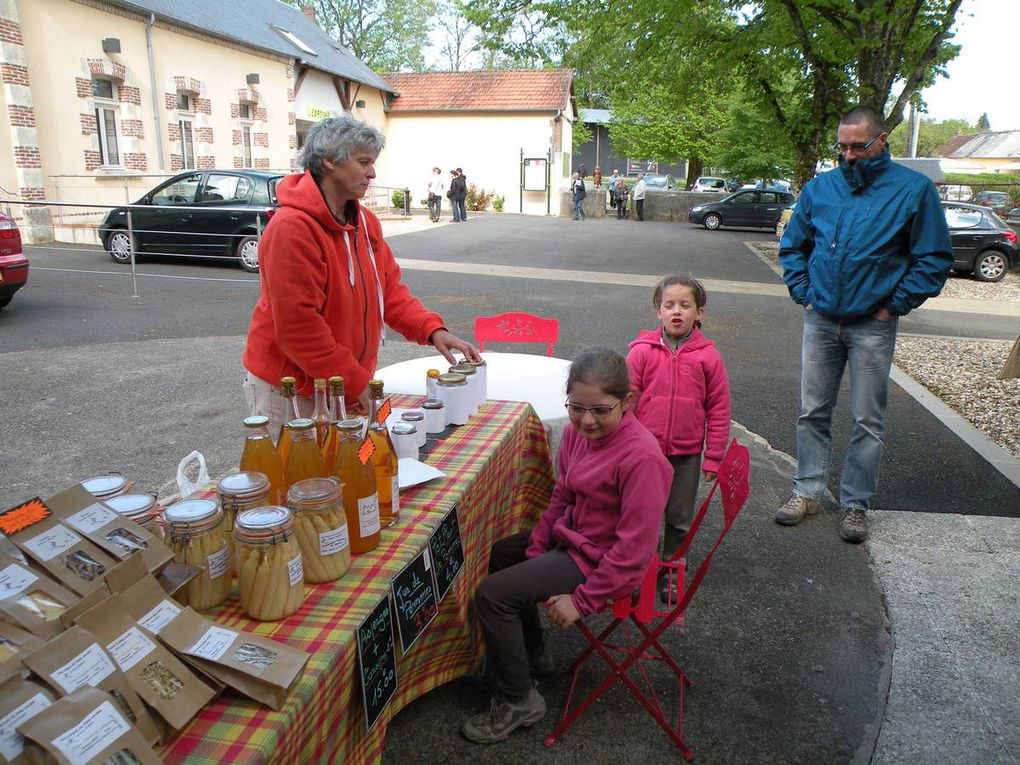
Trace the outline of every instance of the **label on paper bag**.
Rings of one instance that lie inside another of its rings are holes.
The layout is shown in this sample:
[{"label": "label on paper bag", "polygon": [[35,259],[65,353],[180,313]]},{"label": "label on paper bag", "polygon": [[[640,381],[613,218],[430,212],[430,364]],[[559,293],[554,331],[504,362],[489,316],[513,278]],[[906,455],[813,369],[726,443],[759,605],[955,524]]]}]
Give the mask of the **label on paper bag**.
[{"label": "label on paper bag", "polygon": [[229,569],[229,555],[228,548],[225,543],[223,548],[207,557],[207,568],[209,579],[215,579],[227,573]]},{"label": "label on paper bag", "polygon": [[36,694],[0,719],[0,753],[10,762],[23,752],[24,744],[22,736],[16,730],[17,726],[47,708],[51,703],[41,692]]},{"label": "label on paper bag", "polygon": [[10,564],[0,572],[0,600],[13,597],[21,593],[30,585],[38,580],[38,577],[26,569],[16,564]]},{"label": "label on paper bag", "polygon": [[294,586],[303,580],[303,566],[300,553],[288,562],[288,570],[290,586]]},{"label": "label on paper bag", "polygon": [[83,534],[89,534],[99,529],[118,518],[117,514],[98,504],[94,504],[66,518],[66,522]]},{"label": "label on paper bag", "polygon": [[349,541],[348,526],[345,524],[339,528],[319,534],[320,555],[325,556],[341,552],[349,547]]},{"label": "label on paper bag", "polygon": [[101,647],[94,642],[87,649],[63,666],[52,672],[52,677],[61,687],[66,695],[84,686],[97,686],[104,679],[115,671],[115,667]]},{"label": "label on paper bag", "polygon": [[395,516],[399,511],[399,481],[398,476],[395,472],[391,479],[392,514]]},{"label": "label on paper bag", "polygon": [[113,641],[105,646],[122,671],[127,671],[156,648],[155,644],[136,627],[132,627]]},{"label": "label on paper bag", "polygon": [[84,763],[93,759],[96,755],[130,730],[131,726],[121,715],[116,712],[111,702],[105,701],[79,723],[53,740],[53,744],[71,763]]},{"label": "label on paper bag", "polygon": [[163,600],[140,619],[138,620],[138,624],[153,634],[158,634],[181,612],[182,608],[171,601],[167,600]]},{"label": "label on paper bag", "polygon": [[358,499],[358,504],[360,535],[362,538],[367,537],[380,531],[379,501],[377,492],[369,496]]},{"label": "label on paper bag", "polygon": [[206,632],[187,652],[212,661],[218,661],[227,651],[238,635],[235,631],[212,626]]},{"label": "label on paper bag", "polygon": [[66,527],[61,524],[57,524],[48,530],[24,542],[24,546],[38,558],[42,561],[47,562],[80,542],[82,538]]}]

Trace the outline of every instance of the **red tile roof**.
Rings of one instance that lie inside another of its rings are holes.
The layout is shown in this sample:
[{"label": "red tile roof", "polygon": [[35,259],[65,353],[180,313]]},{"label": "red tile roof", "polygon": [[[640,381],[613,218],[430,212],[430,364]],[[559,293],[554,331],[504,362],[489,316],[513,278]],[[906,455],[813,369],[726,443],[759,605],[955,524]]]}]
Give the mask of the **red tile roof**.
[{"label": "red tile roof", "polygon": [[494,70],[459,72],[403,73],[386,73],[381,75],[399,94],[388,108],[390,112],[481,111],[554,111],[565,108],[572,97],[573,70],[569,69],[547,69],[543,70]]}]

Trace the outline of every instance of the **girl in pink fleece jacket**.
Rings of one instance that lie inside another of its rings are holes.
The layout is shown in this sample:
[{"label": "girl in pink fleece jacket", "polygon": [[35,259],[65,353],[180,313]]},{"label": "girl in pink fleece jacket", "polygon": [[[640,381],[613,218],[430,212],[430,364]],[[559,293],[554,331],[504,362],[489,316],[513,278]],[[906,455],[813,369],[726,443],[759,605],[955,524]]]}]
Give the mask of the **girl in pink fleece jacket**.
[{"label": "girl in pink fleece jacket", "polygon": [[[729,383],[723,361],[713,344],[699,331],[708,296],[701,283],[689,277],[674,274],[662,278],[654,289],[652,302],[662,326],[654,331],[643,331],[630,345],[628,360],[632,392],[637,396],[636,417],[655,436],[674,469],[674,477],[665,510],[665,524],[662,558],[669,559],[681,546],[691,525],[696,500],[699,466],[705,481],[714,481],[729,440],[731,408]],[[665,601],[669,593],[662,591],[661,595]]]},{"label": "girl in pink fleece jacket", "polygon": [[486,643],[489,674],[495,695],[489,710],[465,721],[461,732],[476,744],[502,741],[516,728],[533,724],[543,717],[546,706],[531,677],[552,671],[551,659],[545,648],[536,605],[543,602],[553,623],[564,629],[616,597],[636,589],[656,549],[663,510],[673,472],[651,434],[629,412],[635,398],[630,389],[625,358],[606,347],[584,351],[572,364],[568,375],[566,408],[570,419],[558,452],[559,476],[547,509],[534,529],[502,539],[492,546],[488,576],[477,589],[475,605]]}]

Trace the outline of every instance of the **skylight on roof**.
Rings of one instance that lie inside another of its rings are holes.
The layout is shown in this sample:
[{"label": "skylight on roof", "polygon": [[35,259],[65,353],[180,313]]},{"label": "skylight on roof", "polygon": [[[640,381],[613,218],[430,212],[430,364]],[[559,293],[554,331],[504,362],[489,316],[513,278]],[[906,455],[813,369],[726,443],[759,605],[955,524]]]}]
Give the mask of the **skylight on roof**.
[{"label": "skylight on roof", "polygon": [[276,25],[272,25],[275,30],[292,44],[304,52],[312,56],[317,56],[317,52],[299,38],[293,33]]}]

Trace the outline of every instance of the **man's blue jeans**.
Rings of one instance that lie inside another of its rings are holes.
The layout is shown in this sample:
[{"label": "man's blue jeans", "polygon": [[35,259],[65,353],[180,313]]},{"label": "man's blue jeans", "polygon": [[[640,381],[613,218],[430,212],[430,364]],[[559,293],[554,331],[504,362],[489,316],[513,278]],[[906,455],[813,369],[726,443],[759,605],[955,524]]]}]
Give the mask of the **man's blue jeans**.
[{"label": "man's blue jeans", "polygon": [[870,317],[849,321],[829,320],[811,308],[805,311],[802,347],[801,411],[797,424],[798,469],[793,481],[794,493],[812,499],[820,499],[827,488],[831,467],[831,420],[844,370],[848,363],[850,372],[850,408],[853,425],[840,483],[840,506],[867,510],[877,488],[883,444],[884,418],[887,402],[889,373],[896,341],[898,318],[883,321]]},{"label": "man's blue jeans", "polygon": [[573,215],[574,219],[582,219],[586,217],[582,207],[583,203],[583,198],[579,199],[575,198],[573,201]]}]

